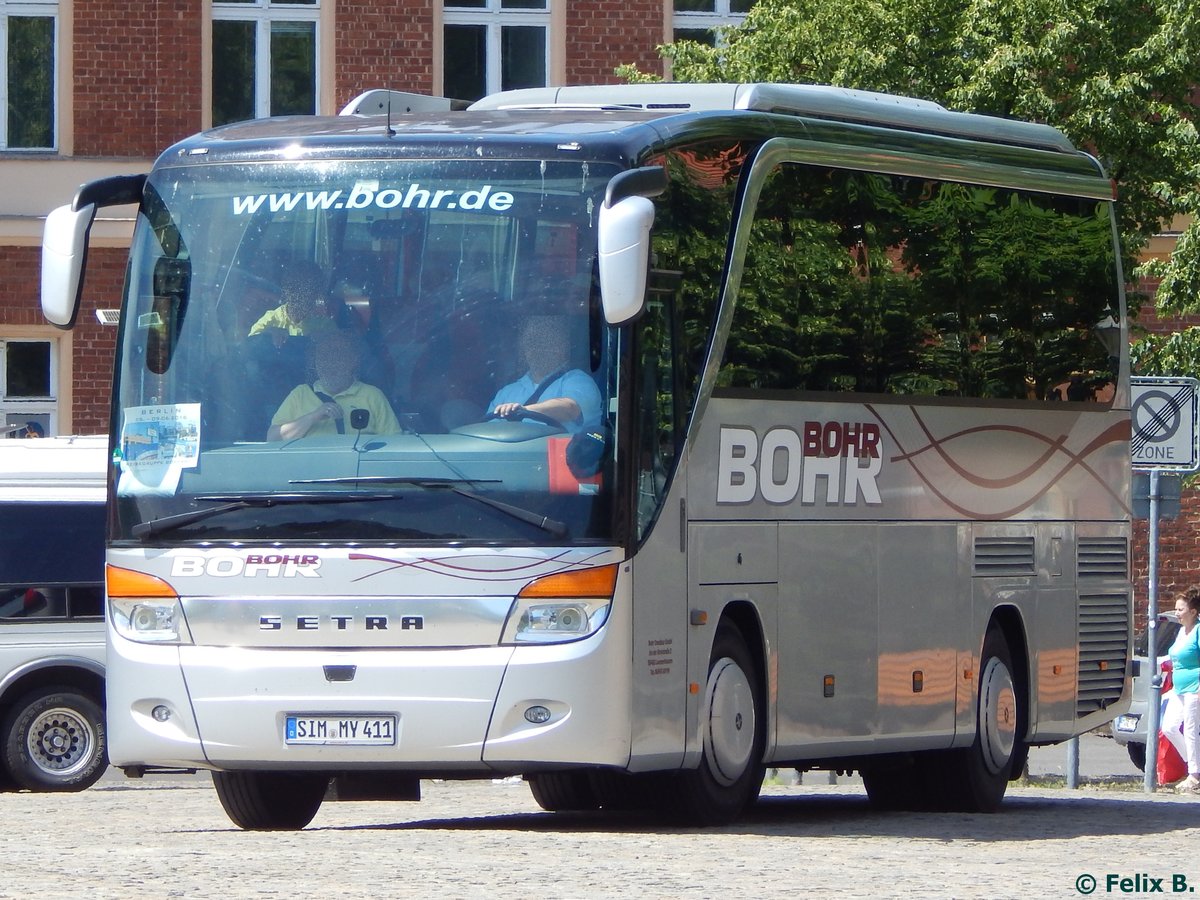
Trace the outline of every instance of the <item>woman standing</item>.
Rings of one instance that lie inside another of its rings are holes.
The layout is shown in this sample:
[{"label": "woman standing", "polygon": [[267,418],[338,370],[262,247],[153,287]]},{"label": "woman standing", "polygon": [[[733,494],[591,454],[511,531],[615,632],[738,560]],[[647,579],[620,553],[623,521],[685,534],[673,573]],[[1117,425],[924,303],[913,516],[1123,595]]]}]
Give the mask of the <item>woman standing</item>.
[{"label": "woman standing", "polygon": [[1200,793],[1200,630],[1196,627],[1200,616],[1200,588],[1189,589],[1178,597],[1175,604],[1175,611],[1181,626],[1176,638],[1168,651],[1172,664],[1173,690],[1169,696],[1161,725],[1162,732],[1171,742],[1187,764],[1188,776],[1175,788],[1178,793]]}]

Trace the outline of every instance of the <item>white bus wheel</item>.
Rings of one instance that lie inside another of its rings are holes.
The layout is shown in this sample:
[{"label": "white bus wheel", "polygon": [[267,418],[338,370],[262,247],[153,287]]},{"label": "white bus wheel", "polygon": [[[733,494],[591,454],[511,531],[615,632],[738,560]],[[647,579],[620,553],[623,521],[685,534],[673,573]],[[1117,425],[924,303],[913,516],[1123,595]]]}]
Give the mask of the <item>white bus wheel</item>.
[{"label": "white bus wheel", "polygon": [[106,735],[103,711],[97,702],[74,688],[59,686],[37,690],[23,696],[13,705],[4,721],[4,761],[11,777],[19,786],[35,791],[79,791],[87,788],[100,778],[107,767]]},{"label": "white bus wheel", "polygon": [[709,671],[700,711],[700,724],[703,734],[703,750],[699,768],[679,774],[675,781],[674,800],[678,805],[676,812],[690,823],[704,825],[723,824],[734,820],[757,799],[765,772],[762,760],[764,743],[765,709],[756,665],[741,631],[731,623],[723,622],[718,629],[711,652]]},{"label": "white bus wheel", "polygon": [[1016,761],[1023,758],[1024,699],[1013,668],[1010,648],[1002,630],[993,624],[986,633],[980,662],[976,712],[976,733],[972,746],[948,753],[943,806],[953,810],[972,812],[991,812],[997,810],[1002,801]]}]

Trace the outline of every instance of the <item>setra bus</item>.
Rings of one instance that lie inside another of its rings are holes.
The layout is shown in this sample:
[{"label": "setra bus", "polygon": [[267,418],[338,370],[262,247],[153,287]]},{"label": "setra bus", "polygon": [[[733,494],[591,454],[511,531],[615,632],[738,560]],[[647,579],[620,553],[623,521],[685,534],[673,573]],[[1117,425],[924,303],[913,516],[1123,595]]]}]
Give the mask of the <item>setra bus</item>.
[{"label": "setra bus", "polygon": [[879,806],[993,811],[1033,746],[1058,742],[1107,722],[1128,702],[1130,625],[1129,397],[1123,286],[1110,180],[1052,127],[947,111],[931,102],[818,86],[662,84],[542,89],[493,95],[465,110],[246,121],[197,135],[165,151],[149,174],[91,182],[46,222],[42,305],[48,320],[68,327],[76,312],[89,225],[101,206],[137,203],[116,363],[108,568],[110,759],[129,774],[208,768],[227,814],[244,829],[304,828],[333,784],[339,798],[418,799],[419,779],[523,776],[545,810],[651,807],[699,824],[730,821],[756,800],[767,766],[858,771]]}]

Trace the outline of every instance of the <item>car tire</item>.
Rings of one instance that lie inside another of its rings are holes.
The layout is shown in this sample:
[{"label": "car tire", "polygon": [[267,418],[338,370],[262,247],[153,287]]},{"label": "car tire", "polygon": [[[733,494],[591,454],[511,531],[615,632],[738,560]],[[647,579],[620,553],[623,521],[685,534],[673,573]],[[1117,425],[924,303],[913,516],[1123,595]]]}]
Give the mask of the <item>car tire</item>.
[{"label": "car tire", "polygon": [[1140,771],[1145,771],[1146,757],[1146,746],[1144,743],[1130,742],[1125,745],[1129,756],[1129,757],[1134,766]]}]

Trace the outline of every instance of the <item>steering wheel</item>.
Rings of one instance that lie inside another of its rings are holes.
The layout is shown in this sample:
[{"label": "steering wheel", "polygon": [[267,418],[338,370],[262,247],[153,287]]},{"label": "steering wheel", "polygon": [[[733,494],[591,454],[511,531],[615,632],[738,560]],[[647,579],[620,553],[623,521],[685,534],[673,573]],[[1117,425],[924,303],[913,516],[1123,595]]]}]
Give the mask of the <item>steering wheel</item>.
[{"label": "steering wheel", "polygon": [[485,421],[494,420],[516,421],[531,420],[547,426],[558,432],[566,432],[566,426],[558,420],[544,413],[523,408],[523,409],[508,416],[499,416],[494,413],[490,413],[485,417]]}]

